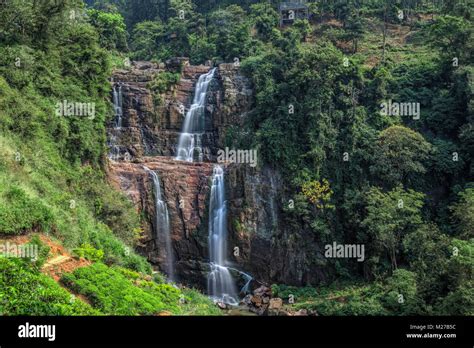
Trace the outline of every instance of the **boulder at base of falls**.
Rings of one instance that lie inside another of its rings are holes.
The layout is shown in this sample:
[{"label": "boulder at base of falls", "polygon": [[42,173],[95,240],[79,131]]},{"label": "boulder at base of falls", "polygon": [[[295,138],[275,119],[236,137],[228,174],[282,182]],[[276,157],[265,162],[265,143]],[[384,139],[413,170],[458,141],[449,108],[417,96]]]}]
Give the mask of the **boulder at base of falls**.
[{"label": "boulder at base of falls", "polygon": [[292,315],[296,316],[308,316],[308,311],[305,309],[301,309],[299,310]]},{"label": "boulder at base of falls", "polygon": [[255,290],[252,295],[250,294],[244,297],[241,302],[249,311],[257,314],[258,315],[266,315],[271,301],[271,289],[265,286],[261,286]]},{"label": "boulder at base of falls", "polygon": [[254,296],[267,297],[271,298],[272,295],[271,288],[267,287],[262,285],[253,292]]},{"label": "boulder at base of falls", "polygon": [[283,300],[280,298],[271,298],[269,304],[269,310],[280,310],[282,308],[283,304]]},{"label": "boulder at base of falls", "polygon": [[216,304],[218,307],[219,308],[223,310],[227,309],[227,305],[223,302],[216,302]]}]

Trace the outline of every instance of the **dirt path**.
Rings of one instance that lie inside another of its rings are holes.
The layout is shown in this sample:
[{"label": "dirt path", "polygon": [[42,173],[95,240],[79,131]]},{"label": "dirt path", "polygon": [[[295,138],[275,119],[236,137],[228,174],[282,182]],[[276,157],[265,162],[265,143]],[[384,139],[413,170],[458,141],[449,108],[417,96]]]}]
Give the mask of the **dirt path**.
[{"label": "dirt path", "polygon": [[41,272],[52,277],[55,281],[59,281],[63,273],[69,273],[78,268],[87,266],[92,263],[82,258],[73,257],[69,251],[57,241],[48,236],[41,234],[33,234],[27,235],[8,237],[0,240],[0,242],[8,242],[11,244],[22,245],[30,242],[33,236],[38,236],[42,243],[48,246],[50,250],[48,258],[42,267]]},{"label": "dirt path", "polygon": [[49,260],[43,265],[43,269],[46,269],[55,265],[63,263],[71,259],[69,256],[65,256],[61,255],[63,256],[58,256],[54,258]]}]

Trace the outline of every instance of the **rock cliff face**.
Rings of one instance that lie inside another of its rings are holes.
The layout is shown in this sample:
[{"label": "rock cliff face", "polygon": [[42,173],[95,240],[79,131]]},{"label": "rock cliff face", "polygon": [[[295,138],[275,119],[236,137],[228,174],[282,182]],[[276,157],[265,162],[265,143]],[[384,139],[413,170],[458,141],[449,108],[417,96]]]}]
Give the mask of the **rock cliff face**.
[{"label": "rock cliff face", "polygon": [[[119,147],[121,160],[127,152],[131,158],[139,158],[147,155],[158,156],[175,156],[175,149],[185,115],[182,111],[188,109],[192,101],[194,86],[200,75],[209,71],[210,67],[204,66],[190,66],[187,60],[181,59],[178,63],[174,62],[159,65],[147,62],[135,62],[130,70],[116,70],[112,78],[113,86],[119,86],[122,94],[123,121],[121,129],[114,129],[110,124],[109,131],[109,143]],[[174,85],[158,100],[151,89],[151,85],[158,74],[168,72],[175,72],[182,69],[181,77],[178,83]]]},{"label": "rock cliff face", "polygon": [[139,211],[143,212],[146,222],[145,227],[145,234],[139,251],[153,263],[159,266],[164,263],[160,254],[161,247],[158,243],[158,238],[154,235],[155,225],[155,210],[153,186],[152,179],[144,166],[157,173],[159,177],[164,198],[169,211],[173,252],[176,256],[175,269],[178,279],[205,288],[205,274],[208,268],[206,263],[207,249],[207,199],[210,187],[209,178],[212,174],[213,165],[209,163],[193,164],[176,161],[172,158],[166,157],[145,157],[132,163],[128,162],[111,162],[110,167],[110,180],[116,187],[128,195]]},{"label": "rock cliff face", "polygon": [[[109,169],[109,177],[116,187],[127,194],[140,212],[144,215],[146,223],[143,227],[145,234],[139,251],[159,267],[163,262],[160,253],[160,246],[154,233],[155,227],[155,208],[152,181],[144,166],[154,171],[159,175],[163,194],[167,203],[170,219],[172,244],[176,262],[175,271],[179,280],[205,288],[208,265],[208,225],[207,216],[210,179],[217,152],[223,143],[228,125],[240,123],[251,108],[252,96],[249,81],[239,74],[239,69],[231,64],[223,64],[219,66],[209,88],[206,104],[205,119],[206,131],[203,141],[207,162],[196,164],[177,161],[173,158],[176,153],[176,147],[185,116],[181,107],[188,109],[192,101],[195,86],[200,75],[207,73],[212,68],[208,66],[189,66],[187,59],[176,59],[160,65],[148,62],[134,62],[129,70],[118,70],[113,74],[112,83],[116,91],[121,93],[122,122],[120,127],[116,127],[115,120],[108,126],[108,136],[112,154]],[[180,80],[161,96],[154,95],[151,86],[154,80],[160,73],[181,71]]]},{"label": "rock cliff face", "polygon": [[[160,65],[147,62],[135,62],[130,70],[117,70],[114,74],[112,80],[113,85],[120,87],[122,95],[123,120],[121,129],[115,129],[110,124],[109,131],[109,143],[119,148],[119,156],[115,157],[122,160],[128,152],[127,158],[139,158],[145,156],[176,156],[176,148],[186,113],[192,102],[194,89],[200,75],[207,73],[212,68],[208,66],[190,66],[187,60],[180,58],[178,67],[175,61]],[[206,103],[205,120],[205,133],[203,137],[204,161],[215,161],[218,149],[223,147],[227,127],[231,125],[240,125],[252,104],[252,91],[248,80],[241,75],[238,68],[232,64],[221,64],[218,68],[214,78],[210,85]],[[158,99],[150,88],[157,75],[166,72],[175,72],[181,70],[180,80]]]},{"label": "rock cliff face", "polygon": [[[108,129],[109,143],[115,155],[109,165],[109,177],[116,187],[126,193],[145,218],[145,234],[139,251],[158,267],[163,264],[157,239],[154,235],[155,209],[152,181],[144,166],[156,172],[159,176],[170,217],[172,246],[175,257],[175,272],[179,281],[206,289],[206,276],[209,270],[208,241],[208,204],[212,172],[218,150],[225,148],[227,132],[233,127],[240,127],[252,108],[253,94],[249,80],[242,75],[238,67],[232,64],[219,64],[207,94],[203,143],[205,154],[203,163],[188,163],[175,160],[176,147],[185,116],[181,107],[189,108],[192,101],[195,86],[200,75],[209,72],[210,66],[189,66],[187,59],[176,59],[160,65],[147,62],[135,62],[130,70],[119,70],[114,73],[112,81],[114,86],[120,86],[122,94],[122,127],[116,127],[112,123]],[[275,282],[299,285],[318,282],[324,275],[317,263],[309,258],[318,248],[316,241],[301,237],[301,233],[294,233],[295,227],[285,225],[282,207],[285,202],[284,184],[278,172],[269,168],[257,169],[245,164],[231,164],[226,167],[226,195],[228,202],[228,253],[236,268],[250,274],[258,281],[269,283]],[[159,97],[159,103],[150,86],[159,73],[181,71],[179,82]]]},{"label": "rock cliff face", "polygon": [[277,171],[267,167],[259,170],[243,165],[230,165],[227,170],[227,186],[229,206],[229,235],[231,239],[230,244],[234,250],[238,247],[239,255],[232,254],[237,267],[253,275],[255,279],[268,284],[275,283],[281,283],[298,286],[302,286],[310,284],[315,285],[325,279],[326,275],[324,268],[325,261],[320,252],[320,244],[311,231],[307,231],[303,228],[304,224],[289,223],[285,216],[284,205],[289,206],[292,196],[285,192],[283,180]]}]

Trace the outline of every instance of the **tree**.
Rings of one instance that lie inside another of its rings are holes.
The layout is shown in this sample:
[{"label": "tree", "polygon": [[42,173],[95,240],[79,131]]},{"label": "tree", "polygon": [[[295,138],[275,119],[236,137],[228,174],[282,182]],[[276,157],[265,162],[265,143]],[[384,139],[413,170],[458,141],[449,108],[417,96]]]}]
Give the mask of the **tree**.
[{"label": "tree", "polygon": [[369,263],[373,269],[373,273],[383,273],[388,271],[383,262],[385,253],[387,253],[390,261],[391,269],[395,270],[398,266],[397,260],[401,250],[401,243],[404,236],[413,231],[422,223],[421,210],[423,206],[424,194],[411,190],[405,191],[400,185],[391,191],[385,193],[378,188],[374,187],[367,192],[366,211],[366,215],[361,225],[367,233],[359,236],[361,240],[369,244],[370,256]]},{"label": "tree", "polygon": [[[71,11],[76,11],[79,13],[83,6],[82,2],[75,0],[53,1],[32,1],[11,0],[0,3],[0,43],[16,44],[30,44],[35,47],[45,48],[54,39],[58,37],[63,33],[65,28],[73,23],[71,18]],[[80,20],[80,17],[74,20]],[[72,12],[74,16],[76,12]]]},{"label": "tree", "polygon": [[127,25],[130,29],[134,28],[136,24],[142,22],[147,21],[160,20],[164,21],[167,19],[169,3],[169,0],[135,0],[126,2],[125,15]]},{"label": "tree", "polygon": [[124,22],[124,19],[120,13],[115,12],[115,13],[99,11],[100,10],[90,9],[88,14],[91,24],[96,27],[99,34],[100,42],[101,46],[107,49],[115,49],[123,51],[127,49],[127,35],[126,26]]},{"label": "tree", "polygon": [[271,5],[267,4],[259,3],[261,4],[255,4],[251,6],[250,17],[253,24],[258,33],[259,38],[263,40],[269,40],[273,29],[278,27],[279,21],[279,15],[274,9]]},{"label": "tree", "polygon": [[[471,177],[474,177],[474,122],[470,121],[461,127],[459,137],[461,142],[461,146],[468,155],[468,163],[470,163],[469,169]],[[470,105],[474,106],[474,102],[471,100]]]},{"label": "tree", "polygon": [[326,207],[330,207],[329,202],[333,193],[330,187],[329,183],[327,179],[323,179],[322,181],[313,181],[305,182],[302,186],[302,193],[311,203],[316,205],[318,209],[323,209]]},{"label": "tree", "polygon": [[392,277],[388,278],[386,286],[387,292],[383,299],[384,306],[390,309],[392,313],[399,315],[419,315],[424,314],[425,310],[423,302],[419,296],[418,291],[418,287],[415,274],[413,272],[403,269],[394,270]]},{"label": "tree", "polygon": [[450,15],[462,17],[467,20],[470,20],[472,16],[472,1],[467,0],[469,1],[446,1],[441,3],[442,7],[442,13],[450,14]]},{"label": "tree", "polygon": [[228,62],[232,62],[237,58],[242,61],[248,55],[250,47],[250,25],[245,19],[246,15],[245,11],[239,6],[235,5],[231,5],[221,10],[217,10],[210,15],[208,28],[210,40],[216,43],[217,52],[224,61]]},{"label": "tree", "polygon": [[459,236],[466,239],[470,238],[474,238],[474,188],[468,188],[458,194],[459,199],[458,202],[451,206],[452,215],[456,223],[456,228]]},{"label": "tree", "polygon": [[191,48],[190,50],[191,64],[203,64],[206,60],[214,58],[217,54],[216,49],[216,43],[210,42],[206,35],[199,36],[196,34],[190,34],[188,37]]},{"label": "tree", "polygon": [[412,183],[417,175],[424,174],[426,170],[423,162],[428,158],[431,150],[431,145],[424,139],[422,135],[408,128],[401,126],[391,126],[380,133],[379,137],[374,149],[374,163],[370,169],[372,173],[389,187],[392,187],[400,183],[407,184]]},{"label": "tree", "polygon": [[312,29],[310,24],[308,20],[304,19],[303,20],[299,19],[297,21],[296,19],[293,25],[293,26],[300,34],[302,38],[302,41],[306,41],[307,37],[311,34]]},{"label": "tree", "polygon": [[474,281],[470,280],[455,290],[451,292],[445,297],[440,299],[440,301],[435,306],[437,315],[449,315],[474,316]]},{"label": "tree", "polygon": [[165,29],[162,23],[157,21],[145,21],[136,25],[133,31],[132,38],[132,43],[133,57],[136,59],[149,60],[157,57],[160,50],[163,50],[163,48],[158,46],[158,44],[165,33]]},{"label": "tree", "polygon": [[364,25],[362,19],[359,14],[353,11],[348,18],[346,22],[345,29],[347,39],[352,40],[353,44],[353,52],[357,54],[358,48],[358,41],[363,37],[364,33]]},{"label": "tree", "polygon": [[474,261],[474,239],[466,240],[454,239],[451,240],[450,249],[450,255],[447,272],[448,284],[448,291],[455,291],[460,287],[465,286],[473,281]]},{"label": "tree", "polygon": [[451,252],[449,239],[445,234],[441,233],[435,224],[422,224],[415,230],[407,234],[402,241],[404,259],[408,262],[410,267],[416,274],[420,295],[424,297],[426,302],[433,303],[444,292],[446,285],[446,276],[448,263]]},{"label": "tree", "polygon": [[468,21],[461,18],[448,15],[437,18],[435,22],[428,28],[428,40],[431,45],[439,50],[443,56],[447,57],[450,62],[453,57],[459,58],[463,57],[469,58],[470,51],[468,44],[471,40],[472,32],[472,28]]},{"label": "tree", "polygon": [[163,46],[165,49],[161,55],[164,58],[169,58],[173,56],[190,56],[191,46],[189,38],[189,35],[194,34],[200,37],[204,34],[204,21],[201,15],[195,12],[195,7],[191,0],[171,0],[170,3],[169,17],[165,26],[166,34],[159,42],[160,50]]},{"label": "tree", "polygon": [[118,12],[122,14],[125,13],[126,7],[127,7],[126,0],[85,0],[85,3],[90,7],[99,10],[107,12]]},{"label": "tree", "polygon": [[462,153],[456,144],[450,141],[436,138],[433,141],[432,153],[428,165],[430,169],[429,172],[436,174],[440,180],[449,180],[454,178],[461,172],[465,164],[464,158],[458,154]]}]

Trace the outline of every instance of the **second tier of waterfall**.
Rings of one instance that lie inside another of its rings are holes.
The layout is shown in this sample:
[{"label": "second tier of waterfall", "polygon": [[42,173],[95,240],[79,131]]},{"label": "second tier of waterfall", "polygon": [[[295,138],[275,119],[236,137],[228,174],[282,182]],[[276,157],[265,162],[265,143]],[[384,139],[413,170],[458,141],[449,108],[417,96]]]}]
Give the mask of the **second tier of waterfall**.
[{"label": "second tier of waterfall", "polygon": [[215,166],[213,172],[209,211],[209,246],[210,264],[211,270],[208,276],[208,283],[209,295],[217,301],[234,305],[238,304],[236,287],[229,268],[227,266],[227,203],[225,199],[224,174],[224,169],[220,166]]}]

